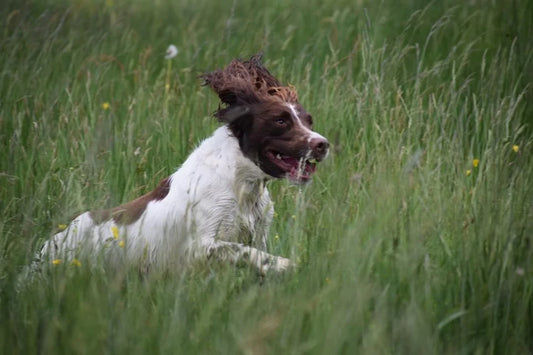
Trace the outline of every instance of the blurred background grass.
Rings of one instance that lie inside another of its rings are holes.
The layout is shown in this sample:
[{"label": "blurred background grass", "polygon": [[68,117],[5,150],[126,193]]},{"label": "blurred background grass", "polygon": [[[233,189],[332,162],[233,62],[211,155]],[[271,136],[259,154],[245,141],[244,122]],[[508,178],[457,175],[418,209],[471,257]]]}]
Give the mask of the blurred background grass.
[{"label": "blurred background grass", "polygon": [[[529,353],[533,351],[532,259],[533,215],[532,146],[533,4],[525,1],[268,1],[146,1],[46,0],[42,1],[2,1],[0,27],[0,347],[2,353],[370,353]],[[298,261],[299,270],[283,277],[269,277],[262,285],[251,270],[205,264],[181,274],[139,276],[134,268],[117,271],[65,265],[22,290],[15,290],[16,278],[39,244],[56,228],[83,210],[117,205],[152,189],[158,181],[174,171],[199,141],[218,127],[211,115],[218,105],[217,97],[201,86],[197,75],[260,51],[265,53],[265,65],[284,82],[296,85],[303,106],[314,115],[317,129],[334,143],[330,158],[320,165],[313,184],[303,189],[281,182],[270,183],[277,213],[271,231],[270,250]],[[169,63],[163,58],[168,44],[177,44],[180,53]]]}]

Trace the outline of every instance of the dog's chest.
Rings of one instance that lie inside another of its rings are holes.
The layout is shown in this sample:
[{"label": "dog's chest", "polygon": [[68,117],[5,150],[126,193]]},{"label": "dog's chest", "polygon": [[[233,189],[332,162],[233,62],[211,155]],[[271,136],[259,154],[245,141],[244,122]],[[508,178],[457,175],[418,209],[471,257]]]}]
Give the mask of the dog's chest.
[{"label": "dog's chest", "polygon": [[263,234],[263,230],[268,222],[267,223],[268,213],[264,201],[261,200],[256,203],[244,206],[240,206],[237,216],[236,222],[237,226],[237,231],[239,242],[249,245],[254,244],[254,237]]},{"label": "dog's chest", "polygon": [[231,206],[226,206],[222,223],[225,237],[230,240],[248,245],[256,245],[263,242],[261,239],[266,235],[273,213],[272,209],[273,207],[267,190],[262,186],[248,186],[244,189],[238,189]]}]

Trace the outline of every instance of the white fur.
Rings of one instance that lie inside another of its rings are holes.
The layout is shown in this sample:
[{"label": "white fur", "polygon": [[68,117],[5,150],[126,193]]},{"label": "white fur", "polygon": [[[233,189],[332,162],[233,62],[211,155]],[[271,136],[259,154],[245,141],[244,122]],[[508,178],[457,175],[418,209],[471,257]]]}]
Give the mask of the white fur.
[{"label": "white fur", "polygon": [[324,137],[318,133],[308,128],[303,124],[299,115],[293,104],[287,104],[287,106],[290,110],[292,115],[294,118],[297,125],[306,132],[307,138],[308,136],[307,142],[310,143],[312,139],[317,139],[327,141],[325,137]]},{"label": "white fur", "polygon": [[193,259],[214,257],[233,262],[243,261],[255,267],[263,274],[270,269],[281,271],[293,265],[290,260],[266,253],[268,229],[273,215],[273,207],[265,182],[270,177],[242,153],[237,140],[224,125],[217,129],[213,136],[203,141],[176,172],[172,174],[169,193],[162,200],[149,202],[141,217],[130,225],[120,225],[111,220],[97,225],[88,212],[77,217],[66,230],[57,234],[44,245],[40,257],[71,262],[74,258],[103,255],[112,259],[123,254],[129,262],[137,262],[144,267],[180,267]]}]

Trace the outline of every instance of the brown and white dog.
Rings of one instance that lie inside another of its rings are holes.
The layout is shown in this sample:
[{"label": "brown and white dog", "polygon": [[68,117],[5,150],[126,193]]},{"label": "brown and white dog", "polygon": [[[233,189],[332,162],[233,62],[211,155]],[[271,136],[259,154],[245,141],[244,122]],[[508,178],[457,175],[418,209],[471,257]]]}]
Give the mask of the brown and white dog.
[{"label": "brown and white dog", "polygon": [[40,258],[59,263],[99,255],[114,257],[122,254],[128,261],[139,263],[142,268],[156,267],[173,268],[196,259],[216,258],[234,263],[246,262],[263,274],[270,270],[282,271],[294,265],[289,259],[267,253],[267,236],[273,213],[273,206],[266,185],[267,181],[276,178],[286,178],[297,184],[308,182],[315,171],[316,164],[328,155],[329,143],[325,138],[312,130],[312,118],[299,103],[294,88],[281,85],[262,65],[258,55],[247,61],[233,60],[225,69],[206,73],[203,77],[205,84],[216,92],[223,104],[214,115],[224,124],[198,146],[178,170],[162,181],[152,192],[113,209],[86,212],[75,218],[67,228],[47,241],[41,250]]}]

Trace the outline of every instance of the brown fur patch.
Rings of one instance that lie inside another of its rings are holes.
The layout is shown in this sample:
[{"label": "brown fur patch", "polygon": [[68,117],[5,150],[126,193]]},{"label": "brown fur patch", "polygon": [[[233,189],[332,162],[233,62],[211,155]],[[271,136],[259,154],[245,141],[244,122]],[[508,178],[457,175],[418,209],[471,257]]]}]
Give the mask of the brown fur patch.
[{"label": "brown fur patch", "polygon": [[256,55],[245,61],[234,59],[224,70],[218,70],[204,74],[203,77],[205,84],[213,89],[218,95],[221,101],[229,106],[225,108],[219,108],[215,116],[222,119],[227,111],[233,107],[243,105],[250,105],[260,103],[280,103],[284,102],[298,104],[298,99],[296,91],[293,86],[283,86],[261,63],[261,55]]},{"label": "brown fur patch", "polygon": [[150,201],[158,201],[164,199],[167,195],[170,189],[170,178],[163,179],[154,190],[134,200],[114,208],[106,210],[102,210],[90,211],[90,215],[97,225],[113,219],[118,225],[126,225],[131,224],[138,220],[142,215]]}]

